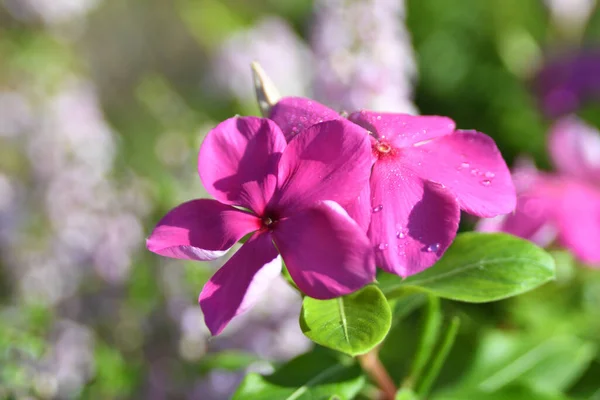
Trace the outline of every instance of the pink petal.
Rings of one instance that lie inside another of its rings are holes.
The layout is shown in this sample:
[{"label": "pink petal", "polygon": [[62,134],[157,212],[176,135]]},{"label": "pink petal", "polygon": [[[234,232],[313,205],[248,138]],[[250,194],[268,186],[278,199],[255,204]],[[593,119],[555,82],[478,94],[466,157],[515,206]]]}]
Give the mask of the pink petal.
[{"label": "pink petal", "polygon": [[530,240],[541,246],[547,246],[555,240],[557,233],[556,217],[559,213],[563,203],[562,199],[567,188],[569,181],[560,176],[543,173],[536,170],[530,165],[521,164],[513,175],[515,181],[520,188],[521,192],[518,196],[516,210],[512,213],[489,219],[483,219],[478,223],[477,230],[482,231],[501,231]]},{"label": "pink petal", "polygon": [[516,205],[516,198],[515,189],[507,166],[493,140],[486,135],[475,131],[456,131],[454,134],[438,138],[422,145],[406,149],[402,156],[403,162],[407,166],[421,177],[444,185],[457,199],[461,208],[470,213],[479,216],[488,217],[512,212]]},{"label": "pink petal", "polygon": [[146,243],[148,250],[167,257],[205,261],[215,259],[221,256],[239,240],[245,235],[260,228],[261,222],[257,217],[216,201],[207,199],[199,199],[184,203],[170,211],[156,226]]},{"label": "pink petal", "polygon": [[363,127],[376,135],[377,138],[385,137],[391,144],[397,147],[403,147],[442,136],[451,134],[455,129],[455,122],[449,118],[437,116],[414,116],[406,114],[386,113],[362,110],[351,114],[349,120]]},{"label": "pink petal", "polygon": [[350,293],[373,281],[375,277],[375,266],[372,248],[366,235],[339,205],[330,201],[323,201],[294,215],[279,221],[273,231],[274,241],[282,256],[290,274],[298,288],[311,297],[321,299],[329,299]]},{"label": "pink petal", "polygon": [[307,128],[317,123],[331,120],[340,119],[341,117],[337,112],[313,100],[300,97],[285,97],[272,107],[269,118],[277,123],[285,135],[288,141],[297,134]]},{"label": "pink petal", "polygon": [[600,133],[598,130],[575,117],[567,117],[556,123],[551,130],[549,141],[549,150],[555,165],[560,172],[573,177],[600,182]]},{"label": "pink petal", "polygon": [[560,202],[535,192],[535,188],[532,192],[518,196],[517,205],[515,212],[506,215],[502,215],[487,219],[482,219],[477,226],[477,230],[483,232],[495,232],[499,231],[504,232],[527,239],[541,246],[546,246],[553,242],[556,237],[557,230],[554,218],[554,211],[560,206]]},{"label": "pink petal", "polygon": [[209,132],[204,141],[200,150],[198,167],[200,176],[208,192],[222,203],[242,206],[261,214],[265,206],[272,196],[276,186],[277,163],[286,145],[284,136],[275,123],[269,120],[255,117],[235,117],[222,122]]},{"label": "pink petal", "polygon": [[572,250],[578,258],[585,262],[599,264],[600,260],[600,192],[596,187],[574,182],[569,182],[565,187],[562,197],[562,205],[557,215],[557,222],[559,230],[559,242],[566,247]]},{"label": "pink petal", "polygon": [[367,133],[365,130],[345,120],[335,120],[317,124],[310,127],[290,141],[281,158],[279,166],[278,185],[279,190],[273,202],[273,207],[286,212],[293,212],[322,200],[331,200],[343,204],[348,204],[356,199],[368,182],[371,165],[371,148]]},{"label": "pink petal", "polygon": [[363,188],[358,197],[343,207],[347,212],[350,217],[355,220],[362,230],[366,233],[369,227],[371,219],[371,209],[370,188],[370,184],[366,184]]},{"label": "pink petal", "polygon": [[415,274],[433,265],[442,255],[453,240],[456,234],[460,217],[460,211],[457,203],[447,190],[434,183],[424,181],[395,160],[381,160],[374,165],[371,179],[372,217],[369,232],[371,242],[375,249],[377,265],[386,271],[405,277]]},{"label": "pink petal", "polygon": [[519,156],[514,160],[513,165],[512,179],[518,194],[523,193],[531,188],[542,174],[537,169],[533,160],[525,156]]},{"label": "pink petal", "polygon": [[257,232],[252,236],[224,266],[219,269],[205,285],[199,297],[199,302],[205,317],[205,321],[212,335],[217,335],[224,329],[231,319],[249,309],[267,289],[269,284],[281,271],[281,260],[273,244],[270,234]]},{"label": "pink petal", "polygon": [[[547,231],[546,225],[550,218],[546,211],[546,203],[545,199],[547,192],[541,188],[547,186],[544,181],[547,181],[545,174],[538,171],[534,163],[530,158],[524,157],[519,157],[514,162],[512,177],[517,193],[517,203],[515,211],[512,213],[500,215],[490,218],[483,218],[478,222],[476,230],[483,232],[496,232],[503,231],[532,241],[538,231]],[[549,207],[550,210],[556,208],[556,204]],[[544,239],[543,244],[536,242],[541,245],[549,244]],[[539,192],[541,189],[544,193],[541,197]],[[549,235],[543,234],[542,236],[546,237]],[[553,240],[553,237],[548,240]]]}]

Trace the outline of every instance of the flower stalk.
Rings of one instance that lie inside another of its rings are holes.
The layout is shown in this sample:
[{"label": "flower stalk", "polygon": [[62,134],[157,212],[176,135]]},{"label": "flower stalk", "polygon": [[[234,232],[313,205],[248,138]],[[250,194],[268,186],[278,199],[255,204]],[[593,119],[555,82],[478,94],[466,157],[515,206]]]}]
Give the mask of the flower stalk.
[{"label": "flower stalk", "polygon": [[382,400],[394,400],[397,389],[392,379],[379,358],[379,349],[376,348],[365,354],[357,356],[357,358],[362,368],[367,374],[377,385],[380,389],[382,394]]}]

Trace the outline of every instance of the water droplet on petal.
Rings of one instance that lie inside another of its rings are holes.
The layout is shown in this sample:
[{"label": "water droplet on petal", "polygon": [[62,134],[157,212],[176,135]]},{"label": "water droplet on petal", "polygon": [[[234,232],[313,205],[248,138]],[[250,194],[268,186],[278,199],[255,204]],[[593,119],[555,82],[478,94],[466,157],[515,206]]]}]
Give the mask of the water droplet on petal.
[{"label": "water droplet on petal", "polygon": [[491,184],[491,180],[487,179],[486,179],[482,181],[481,180],[481,184],[484,186],[489,186]]},{"label": "water droplet on petal", "polygon": [[466,162],[462,162],[460,166],[465,169],[470,167],[470,163],[465,161]]},{"label": "water droplet on petal", "polygon": [[478,175],[480,173],[479,169],[475,168],[471,170],[471,174],[474,175]]},{"label": "water droplet on petal", "polygon": [[495,176],[495,174],[493,172],[489,171],[484,174],[484,176],[489,179],[496,177]]},{"label": "water droplet on petal", "polygon": [[438,243],[434,243],[430,245],[426,248],[427,252],[437,252],[439,250],[440,244]]},{"label": "water droplet on petal", "polygon": [[376,117],[377,120],[381,120],[381,115],[380,115]]},{"label": "water droplet on petal", "polygon": [[381,251],[382,251],[386,250],[389,246],[388,243],[381,243],[378,245],[378,249]]},{"label": "water droplet on petal", "polygon": [[383,208],[383,204],[382,206],[381,204],[377,206],[372,209],[373,214],[374,213],[377,213],[381,211]]},{"label": "water droplet on petal", "polygon": [[398,239],[402,239],[407,235],[402,231],[401,230],[396,232],[396,236]]}]

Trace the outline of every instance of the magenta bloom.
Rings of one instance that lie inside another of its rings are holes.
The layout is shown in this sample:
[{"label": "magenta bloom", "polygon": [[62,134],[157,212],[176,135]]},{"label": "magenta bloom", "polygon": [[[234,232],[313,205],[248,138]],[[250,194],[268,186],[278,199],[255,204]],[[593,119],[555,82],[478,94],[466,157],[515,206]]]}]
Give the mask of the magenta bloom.
[{"label": "magenta bloom", "polygon": [[600,264],[600,185],[600,135],[598,131],[574,117],[566,117],[556,123],[551,130],[549,138],[549,150],[558,173],[539,172],[533,165],[523,165],[517,168],[513,175],[518,193],[516,213],[498,218],[481,221],[477,229],[483,231],[504,231],[530,240],[544,246],[555,241],[570,250],[583,262]]},{"label": "magenta bloom", "polygon": [[232,318],[248,309],[255,301],[270,280],[281,272],[280,252],[295,283],[309,297],[328,299],[352,292],[374,280],[375,268],[373,252],[365,233],[348,215],[340,205],[354,200],[368,180],[370,162],[370,144],[364,130],[346,121],[331,121],[311,126],[287,144],[283,133],[275,123],[267,119],[245,117],[227,119],[208,133],[199,153],[199,174],[208,192],[218,200],[198,199],[182,204],[171,211],[160,221],[147,241],[148,249],[163,256],[204,261],[218,258],[248,233],[253,233],[243,246],[205,285],[199,298],[207,326],[214,335],[219,334]]},{"label": "magenta bloom", "polygon": [[[452,119],[435,116],[416,116],[368,111],[360,111],[349,115],[349,120],[369,131],[374,162],[369,185],[365,185],[358,200],[347,208],[351,216],[366,230],[375,250],[377,265],[387,271],[405,277],[415,274],[432,265],[438,260],[453,240],[457,231],[461,209],[475,215],[488,217],[511,212],[516,204],[515,190],[507,167],[493,140],[484,134],[473,131],[457,131]],[[279,124],[289,141],[298,132],[319,121],[342,118],[336,112],[316,102],[301,98],[284,98],[273,107],[270,117]]]}]

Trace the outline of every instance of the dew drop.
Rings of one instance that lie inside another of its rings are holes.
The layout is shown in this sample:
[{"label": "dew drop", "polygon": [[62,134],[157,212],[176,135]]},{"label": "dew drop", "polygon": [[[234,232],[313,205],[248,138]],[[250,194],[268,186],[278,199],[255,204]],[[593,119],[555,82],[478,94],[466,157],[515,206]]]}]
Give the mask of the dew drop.
[{"label": "dew drop", "polygon": [[381,204],[377,206],[372,209],[373,214],[374,213],[377,213],[381,211],[383,208],[383,204],[382,206]]},{"label": "dew drop", "polygon": [[380,115],[376,117],[377,120],[381,120],[381,115]]},{"label": "dew drop", "polygon": [[478,175],[480,173],[479,169],[475,168],[471,170],[471,174],[474,175]]},{"label": "dew drop", "polygon": [[465,169],[470,167],[470,163],[465,161],[466,162],[462,162],[460,166],[460,167]]},{"label": "dew drop", "polygon": [[388,243],[381,243],[378,245],[378,249],[381,251],[382,251],[386,250],[389,246]]},{"label": "dew drop", "polygon": [[405,238],[406,234],[402,231],[400,230],[396,232],[396,236],[398,239],[402,239]]},{"label": "dew drop", "polygon": [[493,172],[489,171],[484,174],[484,176],[489,179],[496,177],[495,176],[495,174]]},{"label": "dew drop", "polygon": [[433,243],[427,247],[427,252],[436,252],[438,251],[440,246],[439,243]]},{"label": "dew drop", "polygon": [[486,179],[482,181],[481,180],[481,184],[484,186],[489,186],[491,184],[491,180],[487,179]]}]

